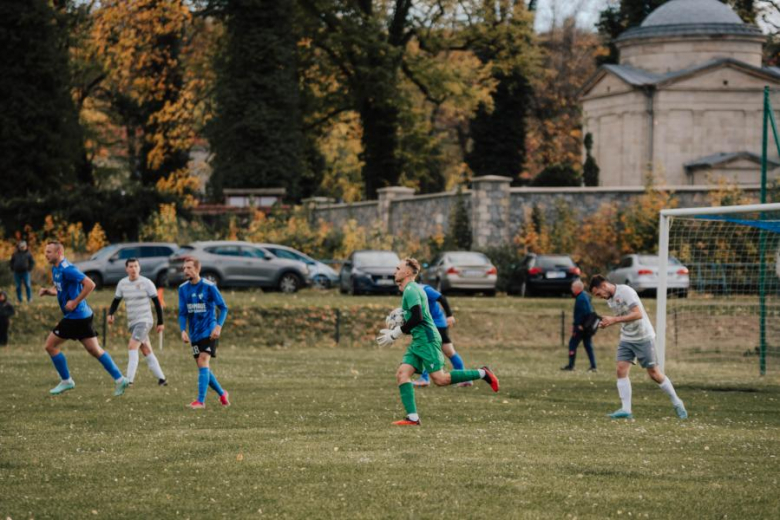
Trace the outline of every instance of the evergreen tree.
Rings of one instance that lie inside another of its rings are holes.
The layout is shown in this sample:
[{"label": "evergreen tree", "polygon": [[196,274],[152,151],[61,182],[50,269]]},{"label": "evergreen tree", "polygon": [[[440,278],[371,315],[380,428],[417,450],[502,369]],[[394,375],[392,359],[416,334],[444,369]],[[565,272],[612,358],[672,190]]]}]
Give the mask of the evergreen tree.
[{"label": "evergreen tree", "polygon": [[591,153],[593,142],[593,138],[591,133],[586,133],[584,140],[584,144],[586,151],[586,159],[583,166],[583,181],[586,186],[599,186],[599,179],[600,169]]},{"label": "evergreen tree", "polygon": [[82,135],[77,113],[69,91],[68,57],[66,39],[55,22],[55,13],[47,0],[5,0],[0,5],[0,45],[3,49],[4,58],[0,67],[0,173],[0,193],[7,198],[35,193],[41,194],[60,190],[77,182],[79,172],[83,170],[81,162],[84,157]]},{"label": "evergreen tree", "polygon": [[532,185],[536,187],[577,187],[581,186],[581,179],[580,175],[571,164],[554,164],[547,167],[533,179]]},{"label": "evergreen tree", "polygon": [[452,246],[459,250],[470,250],[472,245],[472,232],[469,212],[465,202],[464,196],[460,187],[458,187],[455,200],[455,204],[452,209],[450,219],[450,233],[447,242],[452,244]]},{"label": "evergreen tree", "polygon": [[286,187],[289,197],[297,198],[300,194],[305,151],[300,113],[296,47],[296,34],[293,28],[294,2],[286,0],[225,0],[220,3],[220,11],[225,20],[226,30],[224,45],[215,65],[217,76],[215,91],[216,108],[214,117],[207,128],[208,137],[214,154],[213,169],[209,190],[213,197],[220,198],[224,188]]}]

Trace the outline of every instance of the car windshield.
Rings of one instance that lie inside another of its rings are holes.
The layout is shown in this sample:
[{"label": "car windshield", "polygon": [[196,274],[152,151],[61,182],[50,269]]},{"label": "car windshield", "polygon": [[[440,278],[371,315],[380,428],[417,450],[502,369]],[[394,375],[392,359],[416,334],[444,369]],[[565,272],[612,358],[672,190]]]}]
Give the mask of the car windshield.
[{"label": "car windshield", "polygon": [[574,267],[574,263],[570,257],[566,256],[539,256],[536,260],[536,266],[547,269],[558,268],[564,267],[562,268]]},{"label": "car windshield", "polygon": [[[655,255],[639,255],[639,264],[644,266],[648,266],[657,267],[659,262],[659,257]],[[668,257],[668,265],[681,265],[680,261],[673,257]]]},{"label": "car windshield", "polygon": [[488,265],[490,262],[486,256],[482,254],[470,252],[455,252],[453,253],[448,253],[447,255],[451,263],[457,265],[480,266]]},{"label": "car windshield", "polygon": [[394,252],[367,252],[354,255],[354,264],[358,266],[385,267],[396,267],[400,261],[399,257]]},{"label": "car windshield", "polygon": [[99,250],[91,256],[90,260],[97,260],[104,259],[108,257],[115,252],[118,246],[116,245],[109,245]]}]

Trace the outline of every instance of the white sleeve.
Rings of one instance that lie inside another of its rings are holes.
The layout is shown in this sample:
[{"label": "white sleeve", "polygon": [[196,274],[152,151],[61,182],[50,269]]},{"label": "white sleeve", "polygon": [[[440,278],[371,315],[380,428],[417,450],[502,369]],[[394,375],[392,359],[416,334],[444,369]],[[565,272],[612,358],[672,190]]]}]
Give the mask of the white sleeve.
[{"label": "white sleeve", "polygon": [[150,279],[146,279],[146,285],[145,283],[147,294],[150,298],[157,296],[157,292],[156,288],[154,284]]},{"label": "white sleeve", "polygon": [[115,298],[123,298],[122,285],[123,280],[120,280],[117,284],[115,294]]},{"label": "white sleeve", "polygon": [[625,295],[624,299],[629,309],[633,309],[634,307],[639,306],[641,302],[637,293],[633,288],[626,286]]}]

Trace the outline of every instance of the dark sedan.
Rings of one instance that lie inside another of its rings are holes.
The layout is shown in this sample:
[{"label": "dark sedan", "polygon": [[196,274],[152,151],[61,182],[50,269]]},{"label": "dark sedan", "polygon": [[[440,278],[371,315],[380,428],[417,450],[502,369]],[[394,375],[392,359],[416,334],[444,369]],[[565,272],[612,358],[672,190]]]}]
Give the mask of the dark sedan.
[{"label": "dark sedan", "polygon": [[509,279],[508,293],[523,296],[529,296],[541,294],[570,294],[571,283],[582,275],[580,269],[568,255],[545,255],[529,254],[523,260],[513,271]]},{"label": "dark sedan", "polygon": [[399,294],[399,290],[394,280],[395,267],[400,263],[400,259],[394,252],[388,251],[363,250],[354,252],[342,266],[339,281],[339,287],[342,294],[348,293],[352,295],[369,294]]}]

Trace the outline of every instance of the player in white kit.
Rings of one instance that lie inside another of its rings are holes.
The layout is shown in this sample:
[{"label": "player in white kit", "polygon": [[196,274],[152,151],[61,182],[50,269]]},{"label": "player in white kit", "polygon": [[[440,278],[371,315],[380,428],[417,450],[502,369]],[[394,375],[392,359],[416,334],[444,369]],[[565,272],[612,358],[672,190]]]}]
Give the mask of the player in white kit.
[{"label": "player in white kit", "polygon": [[632,419],[632,391],[629,375],[630,368],[636,358],[639,362],[641,367],[646,369],[648,374],[669,397],[679,418],[685,420],[688,416],[683,401],[678,397],[670,379],[663,374],[657,364],[654,340],[655,332],[642,303],[634,289],[626,285],[617,285],[609,282],[601,275],[595,275],[590,282],[590,293],[605,300],[616,316],[602,318],[600,327],[607,327],[617,323],[621,323],[621,334],[616,357],[617,367],[617,386],[622,405],[620,409],[609,415],[612,419]]},{"label": "player in white kit", "polygon": [[112,325],[114,321],[114,315],[121,301],[125,300],[128,317],[128,325],[131,335],[128,345],[129,356],[126,378],[133,384],[139,361],[139,347],[149,368],[157,379],[160,386],[167,386],[167,381],[158,361],[152,350],[151,343],[149,339],[149,332],[153,325],[153,319],[150,307],[149,300],[153,302],[157,316],[156,332],[162,333],[164,329],[162,308],[154,283],[146,277],[140,276],[140,262],[135,258],[129,258],[126,262],[126,271],[128,276],[119,281],[117,285],[115,296],[110,308],[107,322]]}]

